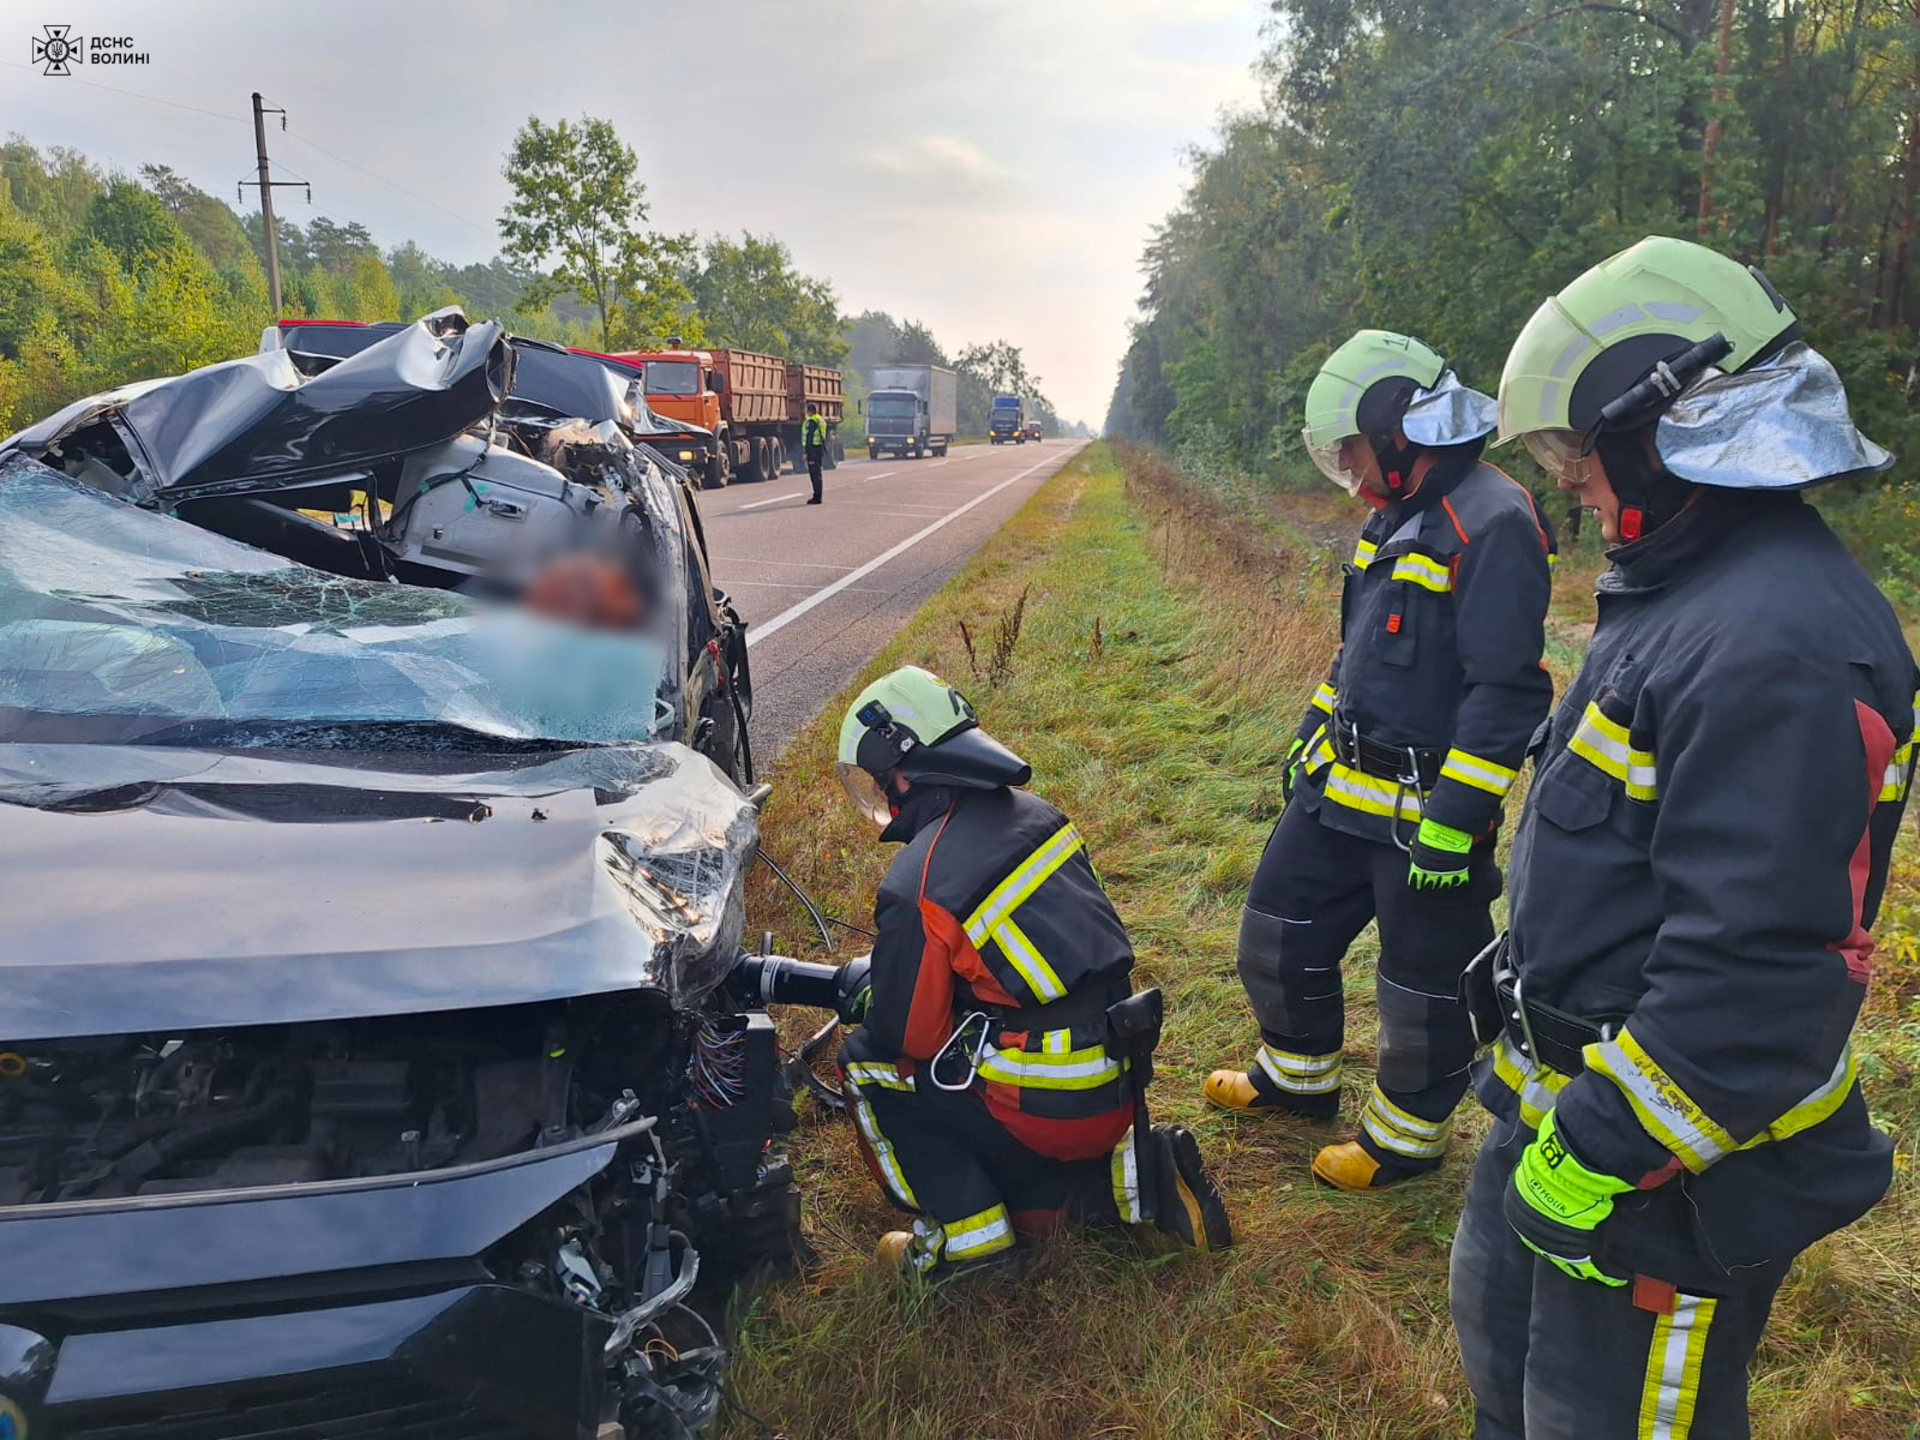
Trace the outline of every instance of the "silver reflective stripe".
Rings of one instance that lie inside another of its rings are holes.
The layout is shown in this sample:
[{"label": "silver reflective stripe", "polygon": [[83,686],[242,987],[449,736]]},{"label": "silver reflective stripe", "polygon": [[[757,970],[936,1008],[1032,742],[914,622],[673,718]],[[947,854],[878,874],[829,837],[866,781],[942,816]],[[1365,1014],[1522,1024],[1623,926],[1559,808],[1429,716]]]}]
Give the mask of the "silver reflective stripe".
[{"label": "silver reflective stripe", "polygon": [[1263,1044],[1257,1056],[1257,1065],[1279,1088],[1295,1094],[1318,1094],[1336,1091],[1340,1088],[1344,1053],[1338,1052],[1322,1056],[1306,1056],[1278,1050]]},{"label": "silver reflective stripe", "polygon": [[944,1256],[950,1260],[963,1259],[978,1253],[1004,1248],[1003,1242],[1011,1243],[1012,1231],[1006,1211],[999,1205],[958,1223],[965,1228],[945,1227]]}]

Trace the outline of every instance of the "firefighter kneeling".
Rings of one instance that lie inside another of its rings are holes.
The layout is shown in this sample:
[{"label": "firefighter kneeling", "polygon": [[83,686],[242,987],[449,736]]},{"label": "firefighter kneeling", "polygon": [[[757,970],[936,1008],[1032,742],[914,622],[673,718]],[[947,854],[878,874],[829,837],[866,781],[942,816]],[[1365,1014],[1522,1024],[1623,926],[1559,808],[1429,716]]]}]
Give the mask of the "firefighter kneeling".
[{"label": "firefighter kneeling", "polygon": [[839,1057],[845,1089],[867,1160],[890,1199],[916,1217],[910,1230],[890,1232],[878,1245],[881,1260],[918,1272],[996,1263],[1012,1257],[1017,1236],[1070,1224],[1151,1223],[1202,1249],[1230,1244],[1228,1217],[1191,1136],[1179,1126],[1147,1126],[1143,1095],[1149,1054],[1158,1026],[1157,994],[1129,997],[1132,952],[1124,927],[1096,877],[1081,836],[1057,809],[1024,789],[1031,767],[981,730],[965,697],[926,670],[906,666],[863,690],[842,724],[838,770],[849,793],[886,840],[903,846],[880,887],[875,909],[877,933],[865,990],[842,1007],[843,1017],[861,1020]]}]

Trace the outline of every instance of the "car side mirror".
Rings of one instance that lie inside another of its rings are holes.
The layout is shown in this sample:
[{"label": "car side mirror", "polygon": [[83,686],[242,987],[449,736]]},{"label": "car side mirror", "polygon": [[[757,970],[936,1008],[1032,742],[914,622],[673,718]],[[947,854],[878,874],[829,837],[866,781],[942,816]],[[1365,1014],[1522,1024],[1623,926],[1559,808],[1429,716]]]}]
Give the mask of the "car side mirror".
[{"label": "car side mirror", "polygon": [[716,393],[723,393],[726,387],[724,375],[718,369],[708,370],[708,385]]}]

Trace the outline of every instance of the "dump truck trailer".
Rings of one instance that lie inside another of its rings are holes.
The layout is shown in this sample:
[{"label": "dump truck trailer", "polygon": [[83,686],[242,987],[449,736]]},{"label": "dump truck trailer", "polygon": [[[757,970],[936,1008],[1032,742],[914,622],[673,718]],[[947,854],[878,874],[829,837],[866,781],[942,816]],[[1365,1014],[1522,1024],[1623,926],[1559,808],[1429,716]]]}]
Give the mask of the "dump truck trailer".
[{"label": "dump truck trailer", "polygon": [[706,488],[717,488],[737,479],[754,481],[773,477],[798,461],[801,428],[807,400],[815,400],[828,424],[827,465],[834,465],[845,454],[837,433],[843,403],[840,373],[825,367],[801,365],[770,355],[738,349],[687,349],[673,339],[666,350],[619,352],[617,358],[641,367],[649,406],[657,413],[709,429],[715,439],[700,463]]},{"label": "dump truck trailer", "polygon": [[883,454],[912,458],[945,455],[957,429],[957,379],[954,371],[930,364],[878,367],[871,372],[866,418],[867,444],[870,458],[877,459]]}]

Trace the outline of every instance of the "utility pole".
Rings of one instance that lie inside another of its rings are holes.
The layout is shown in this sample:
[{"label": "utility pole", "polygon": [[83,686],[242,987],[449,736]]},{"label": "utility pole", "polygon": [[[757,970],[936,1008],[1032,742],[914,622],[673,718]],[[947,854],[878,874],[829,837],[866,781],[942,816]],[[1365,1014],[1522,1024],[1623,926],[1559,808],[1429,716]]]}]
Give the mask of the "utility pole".
[{"label": "utility pole", "polygon": [[265,236],[271,309],[276,320],[280,317],[282,297],[277,250],[276,225],[271,193],[272,188],[265,134],[263,101],[260,92],[252,92],[252,104],[257,156],[258,183]]}]

